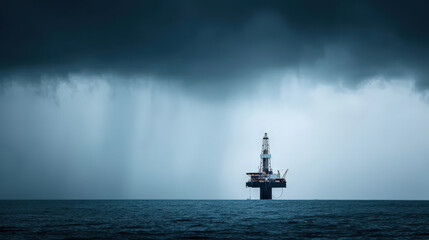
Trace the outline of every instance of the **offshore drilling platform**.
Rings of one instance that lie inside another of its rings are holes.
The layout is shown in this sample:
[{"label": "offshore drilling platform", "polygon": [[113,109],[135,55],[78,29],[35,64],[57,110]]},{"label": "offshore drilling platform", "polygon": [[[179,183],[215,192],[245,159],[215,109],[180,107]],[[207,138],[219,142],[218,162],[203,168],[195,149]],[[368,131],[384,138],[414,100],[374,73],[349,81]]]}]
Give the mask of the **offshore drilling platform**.
[{"label": "offshore drilling platform", "polygon": [[256,188],[260,188],[260,199],[272,199],[272,188],[286,188],[286,182],[285,178],[288,168],[281,177],[279,171],[277,171],[277,174],[273,174],[271,167],[271,157],[269,143],[269,139],[266,132],[262,142],[262,150],[260,156],[261,161],[260,162],[259,172],[251,172],[246,174],[250,176],[250,179],[246,183],[246,187]]}]

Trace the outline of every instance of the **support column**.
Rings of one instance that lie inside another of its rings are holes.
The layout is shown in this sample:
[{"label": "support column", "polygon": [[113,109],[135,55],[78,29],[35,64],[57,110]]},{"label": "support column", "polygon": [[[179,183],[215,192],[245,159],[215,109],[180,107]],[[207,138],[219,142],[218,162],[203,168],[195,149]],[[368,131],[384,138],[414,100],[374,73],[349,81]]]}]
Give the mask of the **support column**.
[{"label": "support column", "polygon": [[267,186],[269,184],[264,184],[265,186],[261,187],[260,190],[260,199],[272,199],[272,187]]}]

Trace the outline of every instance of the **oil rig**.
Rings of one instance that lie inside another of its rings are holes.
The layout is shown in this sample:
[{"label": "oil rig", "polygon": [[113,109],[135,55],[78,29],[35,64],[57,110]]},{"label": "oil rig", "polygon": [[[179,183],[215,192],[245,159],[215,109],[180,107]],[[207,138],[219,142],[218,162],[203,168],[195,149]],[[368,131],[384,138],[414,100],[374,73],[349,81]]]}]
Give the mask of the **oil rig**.
[{"label": "oil rig", "polygon": [[285,178],[288,168],[282,176],[280,175],[280,171],[277,171],[277,174],[273,174],[271,166],[271,157],[269,143],[269,139],[266,132],[262,142],[262,150],[260,156],[260,164],[258,172],[253,172],[245,173],[251,177],[246,183],[246,187],[255,188],[260,188],[260,199],[272,199],[272,188],[286,188],[286,182]]}]

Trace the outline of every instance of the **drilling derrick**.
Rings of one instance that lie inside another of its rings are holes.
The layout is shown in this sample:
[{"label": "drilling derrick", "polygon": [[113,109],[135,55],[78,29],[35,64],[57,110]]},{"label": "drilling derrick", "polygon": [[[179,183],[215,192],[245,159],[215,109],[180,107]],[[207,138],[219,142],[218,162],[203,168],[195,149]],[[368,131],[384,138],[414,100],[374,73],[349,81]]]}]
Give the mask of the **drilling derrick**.
[{"label": "drilling derrick", "polygon": [[273,174],[271,166],[271,157],[269,143],[269,139],[266,132],[262,142],[262,148],[260,156],[260,161],[259,172],[251,172],[246,174],[250,176],[250,179],[246,183],[246,187],[256,188],[260,188],[260,199],[272,199],[272,188],[286,188],[286,183],[285,176],[288,170],[281,176],[279,170],[277,174]]}]

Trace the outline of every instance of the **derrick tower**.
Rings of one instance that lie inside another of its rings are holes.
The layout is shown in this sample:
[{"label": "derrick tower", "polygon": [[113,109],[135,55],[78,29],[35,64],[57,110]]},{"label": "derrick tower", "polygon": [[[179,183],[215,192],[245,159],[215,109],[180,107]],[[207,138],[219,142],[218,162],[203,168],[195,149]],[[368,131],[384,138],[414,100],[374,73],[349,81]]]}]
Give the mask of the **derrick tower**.
[{"label": "derrick tower", "polygon": [[272,173],[271,164],[271,157],[269,145],[269,139],[267,135],[267,133],[265,133],[264,137],[263,137],[261,154],[260,156],[261,160],[260,167],[260,172],[271,173]]}]

